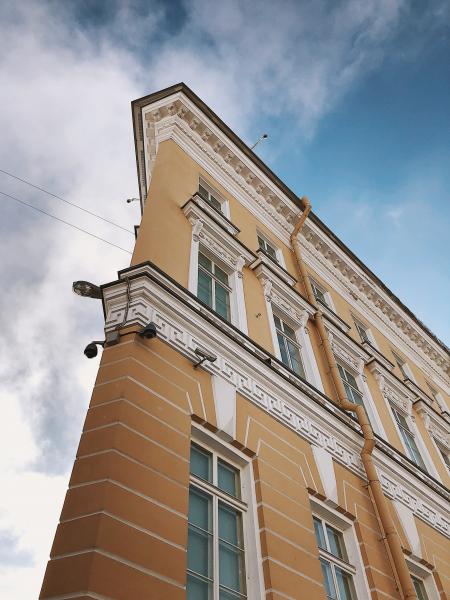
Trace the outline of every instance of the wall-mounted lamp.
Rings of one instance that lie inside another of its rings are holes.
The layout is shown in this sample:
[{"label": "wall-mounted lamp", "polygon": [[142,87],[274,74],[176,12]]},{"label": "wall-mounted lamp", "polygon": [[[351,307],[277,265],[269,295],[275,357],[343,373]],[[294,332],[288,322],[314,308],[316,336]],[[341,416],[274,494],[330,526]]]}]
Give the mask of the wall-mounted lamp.
[{"label": "wall-mounted lamp", "polygon": [[75,281],[72,285],[72,289],[74,293],[80,296],[84,297],[88,297],[98,299],[102,299],[102,293],[100,287],[90,282],[86,281]]},{"label": "wall-mounted lamp", "polygon": [[156,337],[157,335],[157,328],[155,324],[156,323],[150,322],[144,328],[139,331],[138,335],[146,339],[152,339]]},{"label": "wall-mounted lamp", "polygon": [[90,359],[95,358],[93,357],[97,356],[98,352],[97,346],[101,346],[103,347],[105,343],[105,341],[93,341],[87,345],[84,351],[85,356]]},{"label": "wall-mounted lamp", "polygon": [[217,360],[217,356],[212,354],[210,354],[206,351],[199,347],[196,347],[194,351],[196,355],[200,357],[198,361],[194,363],[193,367],[196,368],[203,364],[205,361],[213,363]]}]

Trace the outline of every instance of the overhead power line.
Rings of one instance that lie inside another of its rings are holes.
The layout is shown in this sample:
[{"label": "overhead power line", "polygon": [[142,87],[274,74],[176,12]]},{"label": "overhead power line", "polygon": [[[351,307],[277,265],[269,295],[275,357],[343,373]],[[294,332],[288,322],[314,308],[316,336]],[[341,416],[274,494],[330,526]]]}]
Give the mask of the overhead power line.
[{"label": "overhead power line", "polygon": [[125,252],[129,254],[133,253],[121,247],[114,243],[107,240],[88,231],[69,222],[62,219],[28,203],[16,197],[2,191],[0,191],[0,194],[9,198],[23,205],[28,207],[49,217],[71,227],[96,239]]},{"label": "overhead power line", "polygon": [[134,232],[121,225],[114,222],[85,208],[67,200],[41,187],[2,169],[0,169],[0,172],[42,192],[63,202],[99,219],[125,231],[130,234],[134,235]]}]

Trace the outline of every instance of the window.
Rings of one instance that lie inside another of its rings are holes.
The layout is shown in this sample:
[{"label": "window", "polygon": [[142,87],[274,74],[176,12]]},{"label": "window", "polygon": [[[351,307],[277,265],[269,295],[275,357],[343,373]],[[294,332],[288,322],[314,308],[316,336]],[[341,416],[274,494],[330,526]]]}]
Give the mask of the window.
[{"label": "window", "polygon": [[206,201],[214,208],[220,212],[222,212],[222,205],[223,201],[220,198],[219,194],[214,191],[208,184],[201,179],[199,183],[199,188],[198,192],[201,197]]},{"label": "window", "polygon": [[242,600],[246,599],[246,577],[244,547],[243,521],[247,505],[241,499],[240,471],[213,453],[195,444],[191,444],[191,457],[190,461],[191,483],[189,492],[187,600]]},{"label": "window", "polygon": [[362,342],[365,342],[372,343],[370,338],[369,336],[369,332],[368,328],[359,321],[355,319],[354,320],[355,326]]},{"label": "window", "polygon": [[404,415],[399,412],[396,408],[391,405],[391,409],[403,440],[410,458],[418,466],[425,470],[427,470],[416,443],[414,436],[409,427],[407,420]]},{"label": "window", "polygon": [[260,234],[258,233],[257,235],[259,247],[261,249],[276,262],[279,262],[278,258],[277,251],[274,245],[270,243],[267,239]]},{"label": "window", "polygon": [[327,293],[325,289],[317,284],[314,280],[311,279],[311,284],[314,295],[316,299],[325,305],[329,307],[330,303],[327,298]]},{"label": "window", "polygon": [[229,277],[226,272],[201,252],[199,252],[198,259],[198,271],[197,294],[198,298],[227,320],[230,321],[230,295],[231,289],[229,283]]},{"label": "window", "polygon": [[439,446],[438,447],[440,452],[442,456],[444,462],[448,470],[450,471],[450,459],[449,455],[446,450]]},{"label": "window", "polygon": [[395,353],[393,351],[393,355],[396,363],[400,371],[405,379],[411,379],[411,376],[407,365],[405,361]]},{"label": "window", "polygon": [[305,372],[301,357],[299,344],[298,344],[294,330],[277,316],[274,314],[274,320],[281,360],[286,366],[303,378],[305,378]]},{"label": "window", "polygon": [[356,600],[356,595],[353,579],[356,569],[348,562],[348,558],[345,546],[343,533],[332,526],[319,517],[315,516],[313,518],[316,539],[319,550],[319,558],[321,565],[325,588],[328,600]]},{"label": "window", "polygon": [[411,576],[414,587],[418,600],[428,600],[428,595],[427,595],[423,581],[414,576]]},{"label": "window", "polygon": [[364,406],[363,397],[358,387],[355,377],[349,372],[340,365],[338,364],[338,368],[346,393],[349,401],[360,405]]}]

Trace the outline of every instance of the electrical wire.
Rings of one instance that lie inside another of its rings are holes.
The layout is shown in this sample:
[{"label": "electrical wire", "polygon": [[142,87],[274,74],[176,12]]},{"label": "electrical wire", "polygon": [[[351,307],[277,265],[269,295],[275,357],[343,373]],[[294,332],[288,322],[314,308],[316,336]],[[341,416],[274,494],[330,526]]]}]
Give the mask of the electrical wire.
[{"label": "electrical wire", "polygon": [[133,253],[107,240],[73,224],[47,212],[24,201],[0,190],[0,194],[9,198],[19,203],[32,209],[45,215],[58,221],[71,227],[96,239],[103,242],[108,244],[131,255]]},{"label": "electrical wire", "polygon": [[30,186],[44,193],[80,210],[105,222],[106,222],[131,234],[134,235],[134,232],[106,218],[65,199],[49,191],[15,175],[0,168],[0,172],[6,175]]}]

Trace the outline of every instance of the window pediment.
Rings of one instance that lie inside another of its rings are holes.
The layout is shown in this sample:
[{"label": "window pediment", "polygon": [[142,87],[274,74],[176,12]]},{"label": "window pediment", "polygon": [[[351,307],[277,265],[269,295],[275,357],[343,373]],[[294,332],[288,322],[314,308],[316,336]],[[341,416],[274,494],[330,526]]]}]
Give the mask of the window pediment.
[{"label": "window pediment", "polygon": [[379,388],[384,398],[389,402],[391,402],[404,413],[409,416],[412,410],[412,404],[414,399],[409,389],[382,365],[374,359],[368,363],[368,368],[374,376],[379,386]]},{"label": "window pediment", "polygon": [[242,274],[242,268],[254,261],[255,255],[234,237],[239,231],[235,226],[224,217],[221,219],[228,222],[227,228],[219,221],[221,214],[211,216],[211,212],[217,212],[198,196],[205,206],[201,206],[197,199],[197,195],[194,199],[190,199],[182,208],[183,212],[191,224],[192,228],[192,235],[194,240],[206,248],[215,257],[227,265],[232,270]]},{"label": "window pediment", "polygon": [[328,337],[335,357],[346,366],[358,374],[362,374],[367,356],[366,352],[356,343],[350,338],[344,335],[339,328],[328,322],[326,324],[326,328],[328,332]]},{"label": "window pediment", "polygon": [[444,447],[448,451],[450,451],[450,424],[442,417],[433,410],[427,403],[422,400],[418,400],[414,405],[417,412],[423,419],[425,427],[431,436],[437,441],[439,445]]},{"label": "window pediment", "polygon": [[296,326],[305,327],[308,319],[314,312],[314,308],[308,302],[280,277],[278,273],[261,261],[255,261],[251,266],[256,276],[262,284],[266,300],[271,303],[276,309]]}]

